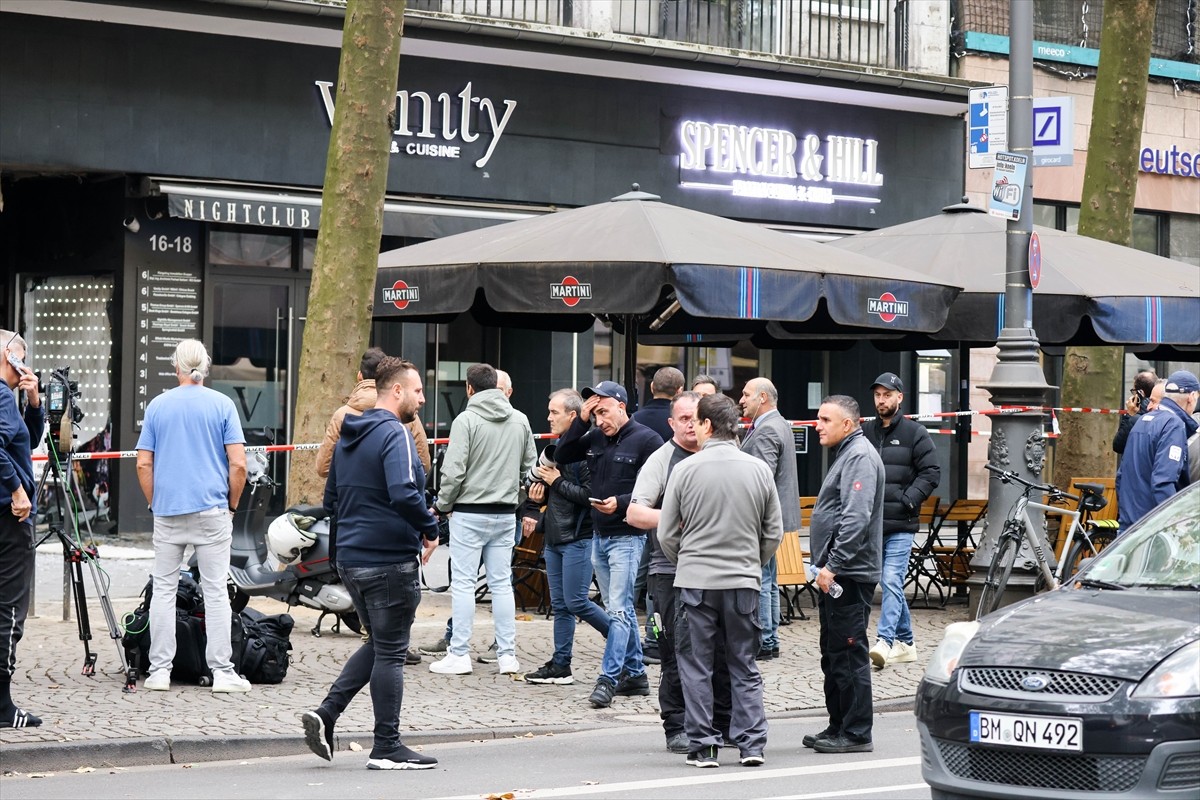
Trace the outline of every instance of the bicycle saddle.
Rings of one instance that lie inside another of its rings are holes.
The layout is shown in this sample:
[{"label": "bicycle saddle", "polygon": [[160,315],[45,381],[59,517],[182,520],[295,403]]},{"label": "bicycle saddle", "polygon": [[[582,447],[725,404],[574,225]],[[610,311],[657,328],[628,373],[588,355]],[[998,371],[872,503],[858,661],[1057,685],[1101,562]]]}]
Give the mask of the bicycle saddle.
[{"label": "bicycle saddle", "polygon": [[1083,492],[1095,494],[1103,494],[1106,488],[1102,484],[1088,483],[1077,483],[1074,487]]}]

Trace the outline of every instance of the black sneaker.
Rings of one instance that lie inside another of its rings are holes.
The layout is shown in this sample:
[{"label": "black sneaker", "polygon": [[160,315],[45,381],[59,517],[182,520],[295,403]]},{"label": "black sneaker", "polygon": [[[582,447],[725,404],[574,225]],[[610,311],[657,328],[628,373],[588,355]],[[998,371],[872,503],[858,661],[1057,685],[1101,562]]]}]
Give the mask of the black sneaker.
[{"label": "black sneaker", "polygon": [[574,681],[570,665],[561,666],[550,660],[536,671],[525,674],[524,679],[526,683],[565,685],[573,684]]},{"label": "black sneaker", "polygon": [[495,664],[498,660],[498,649],[497,642],[494,640],[486,653],[477,657],[476,662],[484,664]]},{"label": "black sneaker", "polygon": [[632,676],[626,675],[621,678],[615,688],[615,694],[621,696],[648,696],[650,693],[650,687],[647,675],[644,673],[637,676]]},{"label": "black sneaker", "polygon": [[774,652],[771,648],[761,647],[756,656],[756,661],[762,661],[771,660],[776,657]]},{"label": "black sneaker", "polygon": [[807,748],[813,748],[817,740],[822,739],[828,739],[838,735],[838,731],[831,727],[828,727],[816,734],[805,735],[802,739],[803,746]]},{"label": "black sneaker", "polygon": [[304,729],[305,743],[314,754],[326,760],[331,761],[334,747],[333,740],[333,725],[321,711],[305,711],[301,716]]},{"label": "black sneaker", "polygon": [[667,750],[673,753],[682,754],[690,754],[690,741],[686,733],[681,732],[667,736],[666,744]]},{"label": "black sneaker", "polygon": [[642,643],[643,659],[643,663],[647,665],[657,664],[661,664],[661,658],[657,641],[645,641]]},{"label": "black sneaker", "polygon": [[717,746],[707,746],[688,753],[686,761],[687,765],[695,766],[701,768],[715,768],[720,766],[717,756]]},{"label": "black sneaker", "polygon": [[761,766],[766,762],[762,753],[745,753],[740,756],[740,763],[742,766],[753,767]]},{"label": "black sneaker", "polygon": [[871,739],[861,739],[843,734],[827,738],[819,739],[814,743],[813,748],[817,753],[841,754],[867,752],[873,752],[873,745]]},{"label": "black sneaker", "polygon": [[416,650],[412,648],[409,648],[406,653],[405,662],[406,665],[413,665],[421,663],[423,659],[420,653]]},{"label": "black sneaker", "polygon": [[431,656],[444,656],[448,651],[449,643],[446,638],[441,638],[435,642],[428,644],[419,646],[418,650],[420,654]]},{"label": "black sneaker", "polygon": [[615,693],[615,686],[607,680],[602,678],[597,680],[594,689],[589,697],[589,701],[594,708],[606,708],[610,706]]},{"label": "black sneaker", "polygon": [[38,727],[42,726],[42,719],[24,709],[14,708],[10,714],[5,714],[0,721],[0,728],[15,728]]},{"label": "black sneaker", "polygon": [[373,751],[367,763],[367,768],[374,770],[416,770],[431,769],[437,766],[438,762],[436,758],[418,753],[401,744],[394,750],[377,754]]}]

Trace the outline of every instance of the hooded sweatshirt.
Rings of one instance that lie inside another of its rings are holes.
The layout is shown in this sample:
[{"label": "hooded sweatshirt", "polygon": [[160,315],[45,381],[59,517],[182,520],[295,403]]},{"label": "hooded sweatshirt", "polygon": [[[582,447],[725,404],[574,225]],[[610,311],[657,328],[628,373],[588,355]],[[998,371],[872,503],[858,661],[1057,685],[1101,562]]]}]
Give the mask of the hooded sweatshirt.
[{"label": "hooded sweatshirt", "polygon": [[532,468],[536,460],[536,452],[529,423],[525,415],[515,412],[506,396],[498,388],[472,393],[465,410],[454,419],[442,466],[437,508],[442,512],[488,513],[495,514],[515,512],[518,506],[521,480]]},{"label": "hooded sweatshirt", "polygon": [[339,565],[356,566],[403,563],[419,557],[423,538],[434,541],[438,537],[437,522],[426,505],[424,492],[425,472],[417,456],[411,435],[395,415],[385,409],[371,408],[357,416],[349,415],[343,421],[340,439],[335,449],[324,494],[324,508],[337,517],[337,547]]}]

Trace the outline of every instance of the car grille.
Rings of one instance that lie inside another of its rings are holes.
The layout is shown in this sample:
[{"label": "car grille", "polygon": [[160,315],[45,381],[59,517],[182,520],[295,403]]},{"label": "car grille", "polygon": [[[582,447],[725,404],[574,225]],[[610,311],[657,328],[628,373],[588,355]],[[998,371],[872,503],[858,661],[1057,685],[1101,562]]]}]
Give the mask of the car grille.
[{"label": "car grille", "polygon": [[1200,787],[1200,754],[1187,753],[1173,755],[1167,760],[1159,779],[1158,788],[1162,790],[1180,790]]},{"label": "car grille", "polygon": [[1145,763],[1145,757],[1092,756],[1027,752],[974,747],[944,740],[935,740],[942,758],[951,773],[963,779],[1000,784],[1072,791],[1115,792],[1128,791],[1138,782]]},{"label": "car grille", "polygon": [[[978,694],[1012,698],[1047,699],[1052,697],[1071,698],[1077,702],[1101,702],[1110,699],[1122,685],[1121,679],[1070,672],[1018,668],[988,668],[973,667],[962,670],[960,686],[963,690]],[[1021,687],[1021,680],[1035,674],[1050,677],[1050,683],[1042,690],[1030,691]]]}]

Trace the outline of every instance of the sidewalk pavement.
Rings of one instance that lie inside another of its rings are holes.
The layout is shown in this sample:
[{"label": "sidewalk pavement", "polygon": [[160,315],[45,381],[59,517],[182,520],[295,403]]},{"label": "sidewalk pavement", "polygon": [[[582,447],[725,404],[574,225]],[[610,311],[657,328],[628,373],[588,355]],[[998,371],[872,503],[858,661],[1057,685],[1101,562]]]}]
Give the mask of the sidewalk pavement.
[{"label": "sidewalk pavement", "polygon": [[[19,650],[12,690],[15,701],[44,718],[40,729],[0,729],[0,771],[26,773],[94,767],[181,763],[306,753],[297,713],[316,707],[361,639],[352,632],[328,633],[328,617],[321,639],[310,634],[318,612],[295,607],[290,671],[281,685],[255,685],[248,694],[214,695],[208,688],[175,684],[169,692],[122,692],[123,680],[115,644],[109,637],[100,606],[89,603],[93,631],[92,650],[99,655],[95,676],[82,677],[83,648],[75,621],[62,622],[57,604],[43,597],[39,602],[40,617],[29,619]],[[531,685],[497,673],[495,666],[476,663],[473,675],[440,676],[427,671],[431,658],[407,669],[401,727],[409,744],[541,734],[637,723],[659,725],[657,701],[658,666],[647,667],[654,690],[649,697],[617,697],[610,709],[592,709],[587,701],[602,656],[603,638],[582,623],[577,628],[573,666],[576,683],[564,686]],[[767,715],[823,714],[824,699],[818,652],[818,621],[804,600],[808,618],[780,627],[781,658],[762,662]],[[895,707],[911,700],[928,659],[948,623],[966,619],[966,606],[952,605],[944,609],[913,609],[919,660],[873,672],[875,705]],[[524,671],[533,671],[552,654],[552,622],[532,609],[523,613],[518,606],[517,653]],[[370,748],[373,720],[369,692],[362,692],[338,723],[338,749]],[[414,646],[438,640],[450,612],[450,595],[425,592],[413,630]],[[485,652],[493,637],[490,606],[479,605],[472,642],[475,656]],[[251,605],[268,614],[289,610],[276,602],[257,597]],[[112,600],[118,618],[138,605],[135,598]],[[879,613],[875,607],[871,621],[872,635]]]}]

